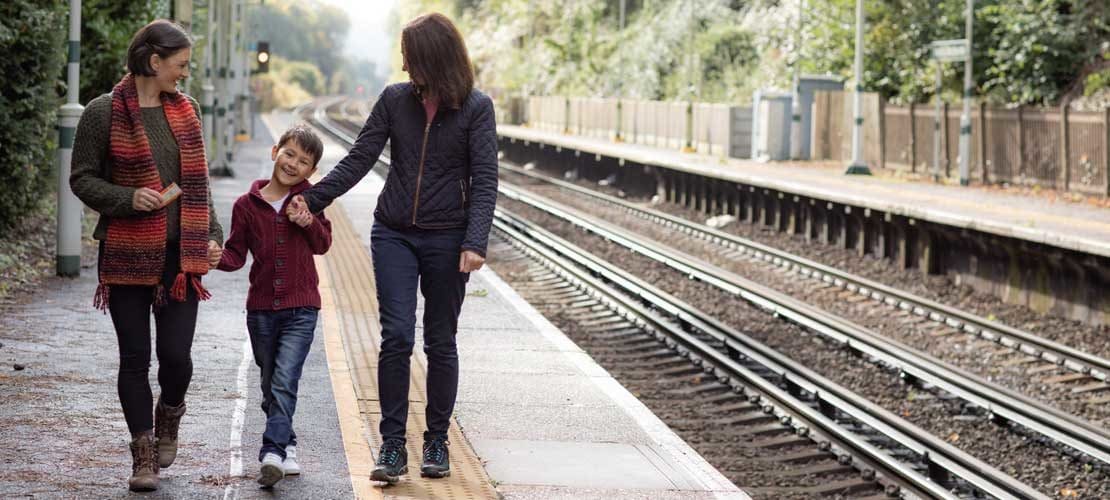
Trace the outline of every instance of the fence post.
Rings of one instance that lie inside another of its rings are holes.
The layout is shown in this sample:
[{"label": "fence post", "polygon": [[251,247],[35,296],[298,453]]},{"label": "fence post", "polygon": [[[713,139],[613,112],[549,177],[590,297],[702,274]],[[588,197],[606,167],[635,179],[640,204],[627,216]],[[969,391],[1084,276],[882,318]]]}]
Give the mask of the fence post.
[{"label": "fence post", "polygon": [[979,101],[979,120],[978,155],[978,162],[981,173],[981,179],[984,184],[988,184],[990,179],[987,169],[986,160],[986,133],[987,129],[986,114],[987,107],[985,101]]},{"label": "fence post", "polygon": [[570,116],[571,104],[570,97],[565,97],[564,118],[564,127],[563,134],[571,134],[570,123]]},{"label": "fence post", "polygon": [[1061,171],[1058,176],[1060,180],[1063,191],[1068,191],[1070,182],[1069,161],[1069,154],[1070,150],[1068,128],[1068,111],[1069,105],[1066,101],[1061,105],[1060,112],[1061,141],[1060,162]]},{"label": "fence post", "polygon": [[950,145],[949,136],[949,104],[944,101],[942,108],[942,115],[941,119],[942,129],[941,137],[943,138],[943,150],[944,168],[945,178],[951,177]]},{"label": "fence post", "polygon": [[1104,132],[1103,156],[1104,164],[1104,186],[1103,193],[1110,196],[1110,106],[1104,108],[1103,122]]},{"label": "fence post", "polygon": [[886,159],[886,130],[885,104],[886,102],[884,97],[879,93],[878,98],[877,114],[879,150],[879,169],[886,169],[885,161]]},{"label": "fence post", "polygon": [[[1024,185],[1025,177],[1024,142],[1024,138],[1023,105],[1019,104],[1017,108],[1018,152],[1017,156],[1018,160],[1017,168],[1018,174],[1018,178]],[[1011,183],[1014,181],[1012,173],[1011,174]]]},{"label": "fence post", "polygon": [[911,173],[916,173],[917,162],[916,159],[916,143],[915,120],[915,104],[911,101],[909,104],[909,134],[910,158]]}]

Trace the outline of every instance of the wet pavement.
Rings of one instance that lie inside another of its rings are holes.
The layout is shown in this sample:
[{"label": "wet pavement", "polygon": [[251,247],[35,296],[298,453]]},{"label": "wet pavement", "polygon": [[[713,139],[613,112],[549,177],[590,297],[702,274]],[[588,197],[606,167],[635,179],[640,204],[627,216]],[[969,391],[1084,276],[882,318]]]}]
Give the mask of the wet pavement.
[{"label": "wet pavement", "polygon": [[[256,483],[257,459],[265,419],[260,409],[259,371],[250,356],[245,321],[247,267],[235,273],[212,272],[204,281],[214,298],[201,304],[193,349],[194,375],[186,401],[188,408],[180,431],[181,448],[175,465],[162,471],[160,491],[144,494],[128,493],[126,481],[130,473],[129,437],[116,392],[118,349],[110,318],[91,306],[97,281],[95,265],[83,269],[80,279],[51,278],[23,304],[0,308],[0,498],[116,498],[132,496],[147,498],[349,498],[353,496],[326,361],[320,325],[304,372],[294,424],[300,441],[298,448],[303,475],[282,480],[273,491],[261,490]],[[257,124],[258,138],[242,144],[234,167],[237,177],[212,179],[216,209],[227,234],[230,230],[231,203],[257,178],[270,176],[269,148],[272,143],[265,127]],[[151,383],[157,397],[156,360],[152,360]]]}]

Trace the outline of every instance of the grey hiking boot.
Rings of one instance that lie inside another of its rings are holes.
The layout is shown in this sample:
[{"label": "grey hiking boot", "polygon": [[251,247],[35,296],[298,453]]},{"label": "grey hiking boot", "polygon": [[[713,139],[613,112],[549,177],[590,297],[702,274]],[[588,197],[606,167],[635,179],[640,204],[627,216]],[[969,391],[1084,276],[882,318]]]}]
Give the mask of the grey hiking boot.
[{"label": "grey hiking boot", "polygon": [[450,466],[448,445],[449,443],[446,437],[442,436],[425,440],[423,447],[423,457],[421,469],[421,476],[431,478],[442,478],[450,475]]},{"label": "grey hiking boot", "polygon": [[131,491],[153,491],[158,489],[159,483],[159,467],[156,446],[153,435],[148,431],[137,435],[130,443],[130,448],[133,460],[132,473],[128,483]]},{"label": "grey hiking boot", "polygon": [[397,482],[402,474],[407,473],[407,452],[403,441],[395,439],[387,439],[382,446],[377,460],[376,465],[371,474],[371,479],[377,481],[386,482],[392,484]]},{"label": "grey hiking boot", "polygon": [[177,407],[165,406],[160,399],[155,408],[155,437],[157,445],[159,466],[164,469],[172,465],[176,457],[178,445],[178,433],[181,419],[187,409],[184,401]]}]

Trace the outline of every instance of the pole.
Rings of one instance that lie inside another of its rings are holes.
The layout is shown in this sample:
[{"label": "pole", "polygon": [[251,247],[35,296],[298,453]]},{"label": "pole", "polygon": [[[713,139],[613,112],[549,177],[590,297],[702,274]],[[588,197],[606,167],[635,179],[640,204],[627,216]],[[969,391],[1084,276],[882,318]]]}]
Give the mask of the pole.
[{"label": "pole", "polygon": [[967,56],[965,62],[965,67],[963,101],[963,109],[960,122],[959,155],[959,168],[960,184],[966,187],[969,183],[969,165],[971,132],[970,103],[974,90],[972,70],[973,66],[972,53],[972,38],[974,7],[974,0],[966,0],[967,11],[966,16],[966,26]]},{"label": "pole", "polygon": [[942,85],[942,62],[938,60],[936,63],[935,96],[934,134],[933,147],[933,164],[932,175],[934,181],[938,181],[940,176],[941,121],[942,107],[941,97]]},{"label": "pole", "polygon": [[856,0],[856,30],[854,71],[855,75],[855,86],[853,97],[854,123],[852,137],[852,160],[845,173],[849,174],[870,175],[870,170],[862,158],[863,123],[862,108],[862,91],[864,36],[864,19],[863,0]]},{"label": "pole", "polygon": [[798,23],[795,35],[794,57],[793,64],[793,86],[790,141],[790,159],[802,159],[802,137],[801,108],[800,67],[800,56],[801,52],[803,23],[804,0],[798,0]]},{"label": "pole", "polygon": [[689,0],[688,36],[687,55],[687,95],[688,99],[686,113],[685,144],[683,148],[683,152],[693,152],[693,109],[694,87],[693,79],[694,77],[694,48],[693,44],[694,34],[694,0]]},{"label": "pole", "polygon": [[70,13],[67,74],[67,101],[59,110],[59,144],[57,156],[58,168],[58,193],[56,259],[56,272],[57,276],[75,277],[80,275],[83,206],[71,190],[69,183],[71,171],[72,154],[76,128],[84,108],[79,103],[79,71],[80,49],[81,0],[70,0]]},{"label": "pole", "polygon": [[[616,133],[615,140],[618,142],[623,142],[622,130],[623,124],[623,80],[624,76],[623,57],[623,52],[617,52],[622,55],[618,59],[617,106],[617,114]],[[626,0],[620,0],[619,7],[619,34],[623,37],[625,22]],[[622,51],[619,47],[617,51]]]}]

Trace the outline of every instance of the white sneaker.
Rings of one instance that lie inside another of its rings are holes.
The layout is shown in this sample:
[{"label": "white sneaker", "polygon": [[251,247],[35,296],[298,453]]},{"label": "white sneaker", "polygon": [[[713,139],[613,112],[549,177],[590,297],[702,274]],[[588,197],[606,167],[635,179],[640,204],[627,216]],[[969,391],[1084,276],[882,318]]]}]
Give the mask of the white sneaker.
[{"label": "white sneaker", "polygon": [[260,472],[257,482],[264,487],[271,487],[284,477],[284,473],[282,467],[282,461],[281,457],[274,453],[266,453],[262,458]]},{"label": "white sneaker", "polygon": [[290,445],[285,448],[286,456],[285,460],[282,463],[282,468],[285,475],[301,475],[301,469],[296,460],[296,445]]}]

